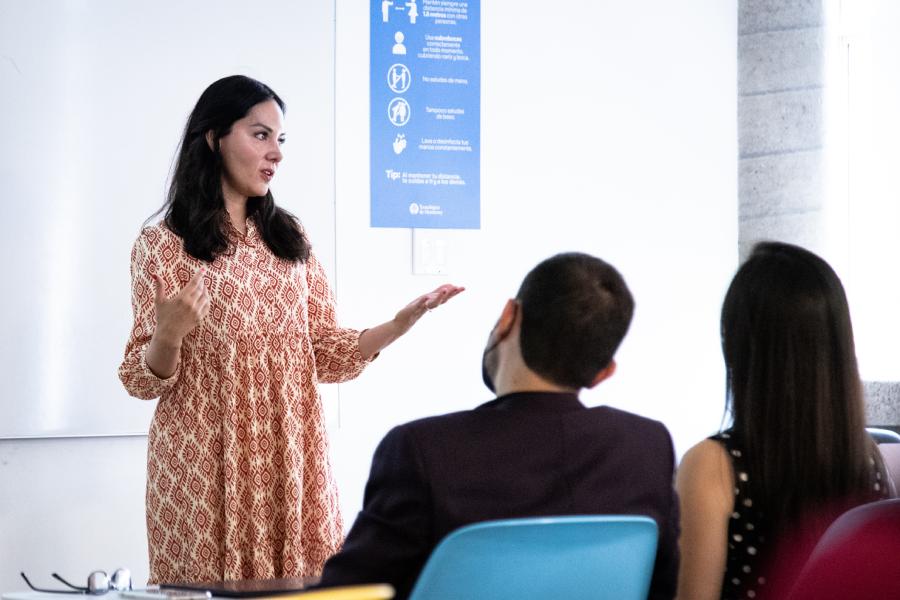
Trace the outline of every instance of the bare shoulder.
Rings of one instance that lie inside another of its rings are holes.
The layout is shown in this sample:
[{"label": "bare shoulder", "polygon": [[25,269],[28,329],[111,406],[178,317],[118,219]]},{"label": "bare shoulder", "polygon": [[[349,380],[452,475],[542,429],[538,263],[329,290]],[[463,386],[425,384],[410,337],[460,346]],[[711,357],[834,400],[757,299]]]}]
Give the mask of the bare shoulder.
[{"label": "bare shoulder", "polygon": [[693,468],[705,469],[714,468],[723,464],[726,466],[730,465],[725,447],[720,443],[710,439],[706,439],[691,447],[685,454],[680,464],[685,467],[689,465]]},{"label": "bare shoulder", "polygon": [[704,504],[712,503],[730,512],[733,501],[734,474],[728,455],[723,445],[713,440],[703,440],[691,448],[683,457],[678,467],[676,475],[676,488],[683,499],[701,496],[705,498]]}]

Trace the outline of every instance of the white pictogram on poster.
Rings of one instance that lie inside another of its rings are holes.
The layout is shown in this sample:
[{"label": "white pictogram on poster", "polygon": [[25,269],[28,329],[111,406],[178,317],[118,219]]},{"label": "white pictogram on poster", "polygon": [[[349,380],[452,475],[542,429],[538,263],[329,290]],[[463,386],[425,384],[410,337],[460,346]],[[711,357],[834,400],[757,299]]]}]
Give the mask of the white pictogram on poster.
[{"label": "white pictogram on poster", "polygon": [[405,138],[405,134],[398,133],[393,141],[392,146],[394,151],[397,155],[401,154],[406,147],[407,146],[407,142]]},{"label": "white pictogram on poster", "polygon": [[399,127],[406,125],[410,117],[410,107],[406,100],[398,97],[393,99],[388,106],[388,115],[392,124]]},{"label": "white pictogram on poster", "polygon": [[405,65],[397,63],[391,66],[388,71],[387,76],[387,83],[391,90],[396,94],[402,94],[409,88],[411,81],[411,75],[409,70]]},{"label": "white pictogram on poster", "polygon": [[392,48],[392,54],[397,55],[406,55],[407,52],[406,47],[403,42],[405,38],[404,34],[400,31],[397,31],[394,36],[395,43]]}]

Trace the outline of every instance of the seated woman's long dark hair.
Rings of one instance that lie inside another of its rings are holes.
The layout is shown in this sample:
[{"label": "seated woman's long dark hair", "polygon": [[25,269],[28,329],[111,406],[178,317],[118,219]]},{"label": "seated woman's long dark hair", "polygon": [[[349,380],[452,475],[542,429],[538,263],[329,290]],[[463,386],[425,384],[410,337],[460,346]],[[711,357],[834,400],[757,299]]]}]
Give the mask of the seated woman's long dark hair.
[{"label": "seated woman's long dark hair", "polygon": [[[265,84],[245,76],[235,75],[215,81],[202,94],[188,119],[180,145],[166,202],[156,214],[165,211],[164,223],[183,239],[185,251],[199,260],[210,262],[229,249],[229,222],[222,189],[223,162],[218,147],[218,140],[229,133],[234,122],[246,116],[252,107],[267,100],[274,100],[283,112],[286,106],[279,96]],[[247,213],[254,223],[262,240],[277,257],[293,261],[306,261],[310,253],[310,245],[296,217],[276,205],[270,190],[265,196],[248,198]],[[212,150],[206,136],[211,130],[215,143]]]},{"label": "seated woman's long dark hair", "polygon": [[745,447],[751,485],[773,531],[781,531],[802,515],[850,502],[873,498],[877,472],[881,474],[881,485],[888,485],[880,455],[865,429],[864,408],[848,304],[839,278],[826,262],[809,251],[788,244],[767,242],[757,245],[732,282],[725,299],[721,319],[722,347],[728,375],[728,390],[734,430]]}]

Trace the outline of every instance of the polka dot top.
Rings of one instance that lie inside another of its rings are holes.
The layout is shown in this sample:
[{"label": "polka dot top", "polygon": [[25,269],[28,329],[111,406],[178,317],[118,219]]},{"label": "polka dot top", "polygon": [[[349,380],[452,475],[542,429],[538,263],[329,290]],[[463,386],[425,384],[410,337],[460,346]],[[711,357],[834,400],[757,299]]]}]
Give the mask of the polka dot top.
[{"label": "polka dot top", "polygon": [[732,462],[735,475],[735,495],[734,508],[728,525],[728,550],[721,599],[754,599],[761,593],[759,589],[765,585],[766,580],[759,570],[761,553],[765,546],[764,515],[755,504],[750,492],[749,478],[742,449],[729,432],[725,431],[709,438],[723,444]]},{"label": "polka dot top", "polygon": [[[708,438],[723,444],[730,458],[735,476],[734,507],[729,521],[728,532],[728,549],[721,596],[721,600],[752,600],[763,595],[767,581],[761,570],[767,549],[766,544],[766,521],[764,513],[752,497],[746,459],[741,445],[730,429]],[[892,497],[891,491],[881,480],[881,474],[876,471],[873,480],[873,499],[879,497]],[[875,464],[874,459],[870,459],[874,470]]]}]

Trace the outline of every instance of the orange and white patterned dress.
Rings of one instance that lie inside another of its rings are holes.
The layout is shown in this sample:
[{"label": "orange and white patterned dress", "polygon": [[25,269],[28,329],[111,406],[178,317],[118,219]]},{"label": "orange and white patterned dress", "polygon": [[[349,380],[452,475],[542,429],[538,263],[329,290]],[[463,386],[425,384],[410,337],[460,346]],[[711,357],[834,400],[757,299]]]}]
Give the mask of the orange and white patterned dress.
[{"label": "orange and white patterned dress", "polygon": [[[185,253],[182,240],[162,224],[145,228],[134,245],[131,264],[134,322],[119,375],[129,394],[143,399],[160,398],[149,430],[146,502],[151,584],[161,582],[306,576],[319,574],[326,559],[339,549],[343,536],[336,486],[332,476],[324,418],[317,384],[345,381],[358,375],[367,363],[358,352],[359,331],[337,327],[332,294],[320,263],[312,255],[306,263],[285,261],[273,255],[249,220],[247,234],[234,237],[233,250],[208,265]],[[170,295],[180,290],[204,263],[206,284],[211,302],[209,314],[183,341],[178,369],[168,380],[156,377],[146,365],[145,354],[156,324],[154,272],[167,282]]]}]

